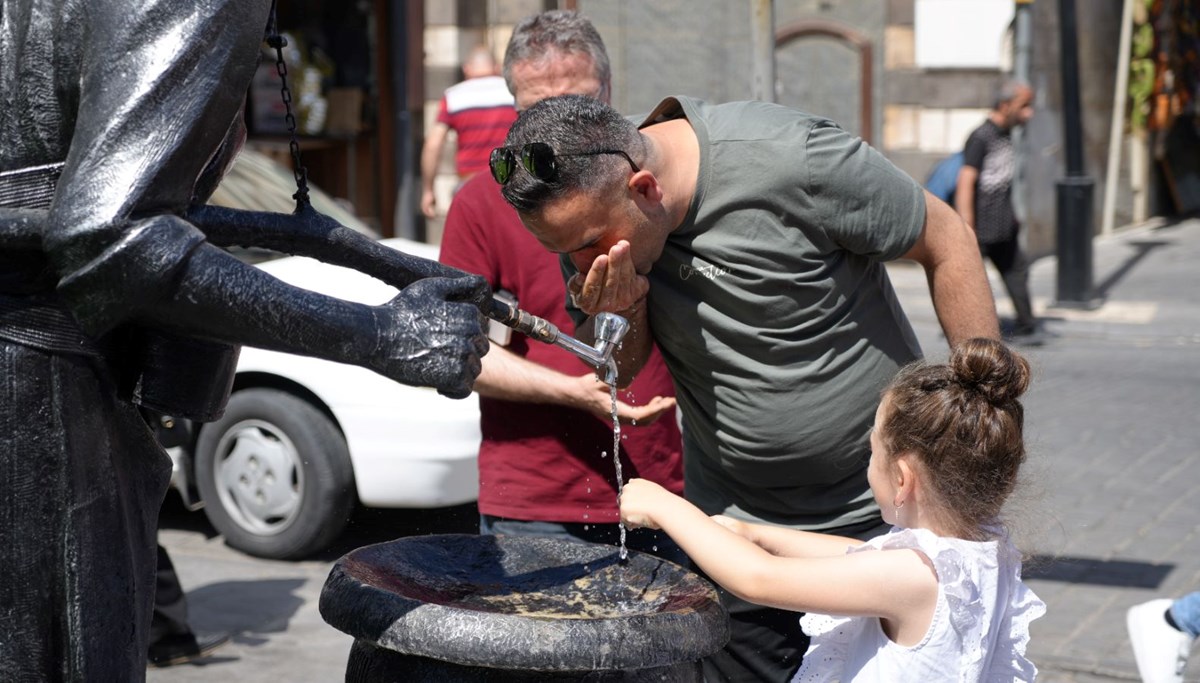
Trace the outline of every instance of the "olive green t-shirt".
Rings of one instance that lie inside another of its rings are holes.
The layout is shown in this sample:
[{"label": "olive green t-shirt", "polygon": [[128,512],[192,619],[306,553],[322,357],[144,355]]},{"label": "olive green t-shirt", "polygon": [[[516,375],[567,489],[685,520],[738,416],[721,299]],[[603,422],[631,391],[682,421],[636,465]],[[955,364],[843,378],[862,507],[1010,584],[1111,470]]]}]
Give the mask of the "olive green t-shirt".
[{"label": "olive green t-shirt", "polygon": [[919,344],[898,302],[882,263],[900,256],[913,246],[923,229],[925,206],[922,187],[871,147],[827,120],[770,103],[745,102],[711,105],[685,96],[664,100],[641,125],[685,116],[699,139],[700,159],[696,192],[685,220],[670,236],[650,275],[649,322],[676,383],[684,425],[685,495],[705,511],[807,529],[825,529],[877,519],[878,511],[866,481],[870,432],[881,391],[902,365],[920,357]]}]

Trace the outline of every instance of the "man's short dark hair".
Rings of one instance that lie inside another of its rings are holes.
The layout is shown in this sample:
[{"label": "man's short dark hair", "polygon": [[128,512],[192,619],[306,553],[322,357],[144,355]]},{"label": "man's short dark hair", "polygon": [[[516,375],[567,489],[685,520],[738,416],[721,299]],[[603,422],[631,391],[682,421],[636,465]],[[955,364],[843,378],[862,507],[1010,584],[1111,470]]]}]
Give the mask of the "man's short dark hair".
[{"label": "man's short dark hair", "polygon": [[[505,145],[516,150],[529,143],[538,142],[548,144],[558,155],[603,150],[620,150],[625,152],[638,164],[645,156],[645,144],[636,126],[607,104],[590,97],[578,95],[565,95],[544,99],[522,113],[510,129]],[[557,158],[557,175],[549,180],[538,180],[519,165],[503,188],[504,199],[522,213],[535,213],[551,202],[580,190],[602,191],[628,176],[629,164],[619,155],[569,156]]]}]

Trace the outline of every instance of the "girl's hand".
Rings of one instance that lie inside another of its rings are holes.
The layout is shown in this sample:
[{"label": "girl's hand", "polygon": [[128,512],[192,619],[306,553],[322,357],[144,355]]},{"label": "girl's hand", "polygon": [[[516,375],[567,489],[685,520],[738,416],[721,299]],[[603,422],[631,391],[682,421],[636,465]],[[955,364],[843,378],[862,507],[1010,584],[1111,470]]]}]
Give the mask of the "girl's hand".
[{"label": "girl's hand", "polygon": [[632,528],[643,528],[659,529],[660,525],[656,522],[654,513],[658,510],[662,501],[667,497],[673,495],[656,483],[643,479],[633,479],[624,485],[620,501],[620,516],[623,523]]}]

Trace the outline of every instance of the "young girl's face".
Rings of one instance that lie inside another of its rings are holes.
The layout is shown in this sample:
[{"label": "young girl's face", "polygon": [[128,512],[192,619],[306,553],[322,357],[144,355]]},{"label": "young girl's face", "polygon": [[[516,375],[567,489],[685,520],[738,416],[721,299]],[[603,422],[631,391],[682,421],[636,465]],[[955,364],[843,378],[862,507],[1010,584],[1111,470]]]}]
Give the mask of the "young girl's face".
[{"label": "young girl's face", "polygon": [[889,454],[883,444],[882,424],[890,402],[886,395],[876,410],[874,425],[870,435],[871,456],[868,469],[868,481],[875,499],[881,510],[884,521],[893,525],[897,525],[895,506],[896,488],[893,475],[893,465]]}]

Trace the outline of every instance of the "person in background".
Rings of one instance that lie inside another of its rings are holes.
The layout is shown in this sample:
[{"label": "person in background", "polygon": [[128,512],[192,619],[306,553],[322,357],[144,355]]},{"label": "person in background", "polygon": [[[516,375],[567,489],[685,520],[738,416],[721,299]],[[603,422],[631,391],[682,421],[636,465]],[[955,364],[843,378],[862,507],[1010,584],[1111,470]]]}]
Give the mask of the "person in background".
[{"label": "person in background", "polygon": [[[148,665],[154,667],[166,667],[200,661],[230,640],[229,633],[197,635],[189,624],[187,599],[167,549],[160,541],[157,545],[157,561],[155,583],[154,604],[149,633]],[[141,413],[148,424],[152,427],[158,442],[164,449],[178,448],[192,442],[195,424],[188,420],[176,420],[142,407]]]},{"label": "person in background", "polygon": [[998,91],[993,109],[986,121],[970,134],[964,147],[962,165],[959,171],[953,206],[974,230],[982,255],[992,261],[1002,278],[1015,310],[1015,322],[1009,336],[1016,342],[1035,344],[1041,343],[1029,293],[1029,261],[1020,244],[1020,225],[1014,209],[1012,194],[1016,163],[1011,133],[1014,128],[1029,121],[1033,114],[1034,90],[1020,81],[1007,81]]},{"label": "person in background", "polygon": [[626,524],[665,529],[709,576],[729,591],[755,603],[804,612],[802,627],[812,640],[794,682],[841,682],[1034,681],[1038,670],[1026,656],[1030,623],[1045,614],[1045,605],[1021,580],[1021,555],[1002,526],[1001,508],[1014,488],[1025,453],[1021,397],[1031,379],[1028,362],[995,339],[971,339],[957,346],[946,364],[915,363],[903,369],[883,392],[871,433],[869,485],[891,531],[863,543],[855,539],[754,524],[721,515],[710,517],[693,505],[647,481],[631,481],[622,497],[621,512]]},{"label": "person in background", "polygon": [[[631,328],[616,355],[623,382],[636,375],[656,342],[672,373],[683,415],[685,488],[687,499],[709,514],[862,538],[877,536],[883,523],[867,482],[868,436],[879,392],[901,366],[922,354],[882,263],[904,257],[924,266],[938,318],[951,346],[971,337],[1000,337],[993,299],[973,235],[958,215],[866,144],[825,119],[771,103],[741,102],[712,105],[682,95],[665,99],[637,126],[601,102],[583,96],[547,98],[522,113],[491,166],[505,197],[543,247],[560,255],[567,270],[578,329],[586,339],[590,316],[606,310],[627,317]],[[710,680],[789,681],[806,647],[795,612],[758,606],[726,593],[721,596],[731,615],[732,638],[724,651],[703,661]]]},{"label": "person in background", "polygon": [[[482,440],[479,456],[481,533],[564,535],[600,543],[615,543],[619,538],[609,386],[597,380],[593,369],[561,349],[517,335],[493,344],[474,387],[480,397]],[[483,275],[495,289],[510,292],[524,309],[551,322],[570,335],[575,329],[563,306],[566,294],[556,257],[541,248],[500,195],[500,186],[484,173],[469,180],[456,195],[446,219],[440,257],[445,264]],[[587,18],[575,12],[555,10],[534,15],[517,23],[506,51],[504,75],[521,109],[545,97],[568,92],[608,100],[611,75],[603,39]],[[681,446],[671,377],[656,351],[636,384],[620,393],[619,416],[622,423],[620,456],[625,477],[638,476],[657,481],[673,492],[682,492]],[[630,547],[683,561],[674,544],[661,533],[641,529],[629,535]]]},{"label": "person in background", "polygon": [[205,658],[230,640],[228,633],[217,633],[197,636],[189,623],[186,597],[166,548],[159,542],[157,549],[157,560],[155,600],[149,635],[148,664],[153,667],[168,667],[197,661]]},{"label": "person in background", "polygon": [[1131,607],[1127,613],[1127,627],[1139,674],[1144,683],[1183,683],[1183,675],[1191,649],[1200,633],[1200,590],[1175,599],[1156,599]]},{"label": "person in background", "polygon": [[436,122],[427,133],[421,154],[420,167],[422,182],[421,210],[426,217],[433,218],[437,211],[434,184],[442,149],[452,129],[457,137],[455,159],[456,171],[461,181],[487,168],[487,162],[491,149],[502,143],[508,128],[516,117],[512,96],[503,79],[498,74],[498,65],[490,50],[482,45],[472,50],[462,67],[465,80],[447,89],[440,100]]}]

